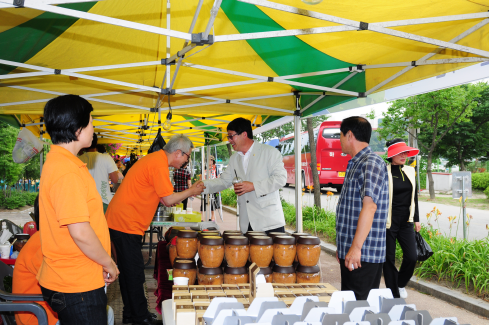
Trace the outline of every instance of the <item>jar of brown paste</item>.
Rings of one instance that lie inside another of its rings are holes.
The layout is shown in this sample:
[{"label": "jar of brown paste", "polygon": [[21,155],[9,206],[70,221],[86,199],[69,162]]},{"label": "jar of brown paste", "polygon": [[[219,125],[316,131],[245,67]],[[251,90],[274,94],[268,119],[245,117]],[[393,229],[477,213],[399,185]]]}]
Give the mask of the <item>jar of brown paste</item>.
[{"label": "jar of brown paste", "polygon": [[176,237],[175,237],[170,241],[169,248],[169,256],[172,267],[175,259],[178,255],[177,256],[176,243]]},{"label": "jar of brown paste", "polygon": [[198,247],[197,246],[197,241],[198,243],[197,237],[198,233],[194,231],[190,230],[179,230],[177,237],[177,245],[176,243],[178,257],[185,258],[194,258],[197,252]]},{"label": "jar of brown paste", "polygon": [[[292,233],[291,236],[292,236],[296,239],[296,243],[297,245],[297,241],[300,236],[311,236],[311,234],[302,232],[300,233],[299,233],[295,232],[297,233]],[[294,260],[295,262],[299,262],[298,261],[297,255]]]},{"label": "jar of brown paste", "polygon": [[274,260],[277,265],[282,266],[291,266],[296,256],[296,251],[295,238],[291,236],[287,236],[283,235],[284,236],[276,236],[273,241],[274,243]]},{"label": "jar of brown paste", "polygon": [[306,266],[298,265],[296,270],[297,282],[298,283],[320,283],[320,271],[319,266]]},{"label": "jar of brown paste", "polygon": [[212,268],[201,267],[199,270],[198,280],[198,284],[201,285],[222,285],[223,283],[223,276],[222,267]]},{"label": "jar of brown paste", "polygon": [[228,266],[234,268],[244,267],[248,260],[250,248],[249,245],[249,241],[247,237],[241,236],[229,236],[225,242],[225,255]]},{"label": "jar of brown paste", "polygon": [[224,284],[236,284],[249,283],[249,277],[248,270],[244,267],[239,267],[235,268],[231,267],[226,267],[224,270]]},{"label": "jar of brown paste", "polygon": [[297,254],[300,265],[305,266],[314,266],[318,263],[321,250],[320,244],[320,240],[318,237],[310,236],[300,236],[297,241]]},{"label": "jar of brown paste", "polygon": [[258,274],[263,274],[267,283],[272,283],[273,279],[273,272],[271,267],[266,267],[264,268],[260,268]]},{"label": "jar of brown paste", "polygon": [[224,242],[222,237],[214,236],[205,236],[201,238],[199,250],[199,256],[202,261],[202,266],[209,268],[213,268],[220,267],[223,260],[224,254]]},{"label": "jar of brown paste", "polygon": [[265,236],[257,236],[251,238],[250,253],[251,262],[255,263],[259,267],[268,267],[272,259],[273,255],[273,241],[271,237]]},{"label": "jar of brown paste", "polygon": [[174,261],[173,270],[173,277],[187,277],[189,280],[189,285],[193,285],[195,282],[197,274],[197,270],[195,262],[195,260],[190,260],[178,259],[178,258]]},{"label": "jar of brown paste", "polygon": [[273,277],[272,279],[273,283],[284,283],[289,284],[296,283],[296,274],[294,268],[291,266],[283,266],[275,265],[273,268]]}]

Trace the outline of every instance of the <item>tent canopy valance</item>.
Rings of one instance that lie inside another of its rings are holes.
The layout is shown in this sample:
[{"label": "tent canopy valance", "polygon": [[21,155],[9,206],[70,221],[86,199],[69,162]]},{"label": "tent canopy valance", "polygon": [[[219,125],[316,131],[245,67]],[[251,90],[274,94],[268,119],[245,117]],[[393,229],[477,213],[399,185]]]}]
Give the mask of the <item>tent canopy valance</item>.
[{"label": "tent canopy valance", "polygon": [[339,104],[387,89],[438,75],[489,59],[489,1],[390,1],[327,0],[313,7],[298,0],[205,0],[153,1],[107,0],[94,2],[66,0],[0,0],[0,114],[12,115],[39,135],[42,111],[47,100],[62,94],[78,94],[88,99],[94,106],[95,129],[101,136],[101,142],[123,143],[123,150],[136,147],[147,150],[160,123],[164,122],[171,105],[173,116],[171,130],[162,132],[165,138],[177,133],[188,134],[198,147],[209,141],[225,140],[226,124],[238,116],[247,118],[256,126],[269,123],[283,116],[292,116],[298,109],[304,117],[327,109],[332,113]]}]

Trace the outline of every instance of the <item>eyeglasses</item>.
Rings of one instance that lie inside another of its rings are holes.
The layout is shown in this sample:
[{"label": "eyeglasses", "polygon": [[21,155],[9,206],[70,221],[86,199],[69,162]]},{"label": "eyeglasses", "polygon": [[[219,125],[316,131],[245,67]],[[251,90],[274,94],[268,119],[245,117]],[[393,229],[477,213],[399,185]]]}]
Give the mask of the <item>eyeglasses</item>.
[{"label": "eyeglasses", "polygon": [[187,157],[187,161],[189,161],[190,157],[189,155],[181,150],[181,153],[186,155]]},{"label": "eyeglasses", "polygon": [[227,138],[231,140],[236,136],[242,133],[235,133],[234,135],[229,135],[229,133],[227,137],[229,137]]}]

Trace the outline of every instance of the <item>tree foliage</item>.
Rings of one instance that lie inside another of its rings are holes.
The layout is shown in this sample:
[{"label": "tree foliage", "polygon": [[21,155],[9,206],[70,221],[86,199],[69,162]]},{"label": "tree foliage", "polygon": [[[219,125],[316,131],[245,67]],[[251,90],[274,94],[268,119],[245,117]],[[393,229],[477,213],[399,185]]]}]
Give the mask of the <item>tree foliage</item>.
[{"label": "tree foliage", "polygon": [[427,155],[427,169],[429,184],[430,195],[431,199],[435,199],[434,185],[431,168],[432,160],[434,156],[434,151],[444,137],[453,129],[455,124],[462,122],[468,122],[472,114],[472,109],[478,105],[482,90],[486,87],[486,84],[479,83],[474,85],[471,84],[453,87],[394,101],[387,111],[384,115],[379,132],[383,138],[402,137],[402,135],[410,129],[420,129],[421,133],[417,138],[420,149]]},{"label": "tree foliage", "polygon": [[[261,142],[265,142],[276,138],[280,139],[285,136],[294,133],[294,122],[290,122],[270,130],[262,133],[256,136],[257,140]],[[316,117],[312,117],[312,124],[313,128],[315,128],[328,119],[328,116],[318,116]],[[306,119],[301,119],[301,132],[307,131],[307,123]]]},{"label": "tree foliage", "polygon": [[17,137],[18,130],[7,124],[0,122],[0,180],[6,184],[12,186],[18,181],[22,174],[25,168],[25,164],[18,164],[13,161],[12,156],[12,151],[15,145]]}]

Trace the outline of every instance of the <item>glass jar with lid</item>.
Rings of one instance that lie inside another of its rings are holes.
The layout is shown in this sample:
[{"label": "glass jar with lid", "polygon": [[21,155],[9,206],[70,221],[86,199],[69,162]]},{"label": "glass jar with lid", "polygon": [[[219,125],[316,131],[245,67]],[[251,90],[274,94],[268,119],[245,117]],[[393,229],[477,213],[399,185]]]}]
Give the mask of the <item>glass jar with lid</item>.
[{"label": "glass jar with lid", "polygon": [[297,241],[297,254],[300,265],[305,266],[314,266],[318,263],[320,255],[321,249],[320,244],[320,240],[318,237],[310,236],[300,236]]},{"label": "glass jar with lid", "polygon": [[[299,232],[295,232],[297,233],[292,233],[291,236],[293,236],[296,240],[296,244],[297,246],[297,241],[300,236],[311,236],[311,234],[309,233]],[[297,254],[294,260],[294,262],[298,262],[298,261]]]},{"label": "glass jar with lid", "polygon": [[208,268],[201,266],[203,267],[199,268],[198,283],[200,285],[222,285],[223,283],[223,278],[224,280],[222,269],[221,267],[213,268]]},{"label": "glass jar with lid", "polygon": [[224,284],[236,284],[249,283],[249,277],[248,270],[244,267],[235,267],[237,268],[230,267],[226,267],[224,270]]},{"label": "glass jar with lid", "polygon": [[293,263],[296,256],[296,251],[295,238],[291,236],[287,236],[283,235],[284,236],[277,236],[273,239],[274,245],[274,252],[273,254],[275,263],[280,266],[291,266]]},{"label": "glass jar with lid", "polygon": [[198,249],[197,244],[198,240],[197,239],[198,234],[196,231],[188,230],[180,230],[177,235],[177,245],[176,243],[177,253],[178,257],[185,258],[194,258],[196,254]]},{"label": "glass jar with lid", "polygon": [[272,259],[273,255],[273,238],[266,236],[257,236],[251,238],[250,250],[250,254],[251,262],[255,263],[259,267],[268,267]]},{"label": "glass jar with lid", "polygon": [[225,242],[225,255],[228,266],[233,268],[244,267],[248,261],[250,248],[249,245],[249,241],[247,237],[243,236],[228,236]]},{"label": "glass jar with lid", "polygon": [[296,283],[296,274],[294,269],[293,266],[283,266],[275,265],[273,268],[273,283],[284,283],[289,284]]},{"label": "glass jar with lid", "polygon": [[202,266],[209,268],[215,268],[220,267],[223,260],[224,254],[224,242],[222,237],[216,236],[203,236],[200,241],[199,252],[199,256],[202,261]]},{"label": "glass jar with lid", "polygon": [[319,266],[306,266],[298,265],[296,270],[297,282],[298,283],[320,283],[320,271]]},{"label": "glass jar with lid", "polygon": [[193,285],[195,282],[197,274],[197,270],[195,262],[195,260],[185,259],[180,259],[176,258],[173,264],[173,277],[187,277],[189,280],[189,285]]}]

